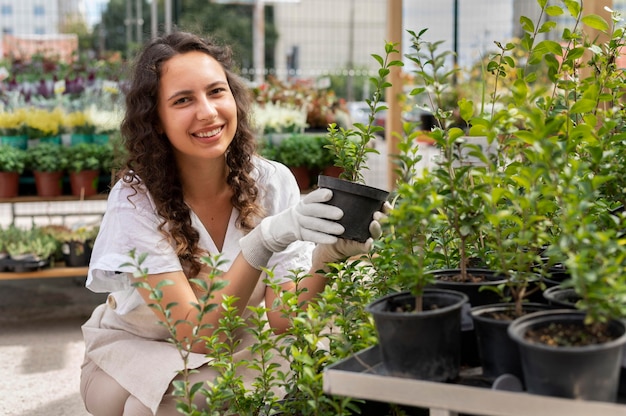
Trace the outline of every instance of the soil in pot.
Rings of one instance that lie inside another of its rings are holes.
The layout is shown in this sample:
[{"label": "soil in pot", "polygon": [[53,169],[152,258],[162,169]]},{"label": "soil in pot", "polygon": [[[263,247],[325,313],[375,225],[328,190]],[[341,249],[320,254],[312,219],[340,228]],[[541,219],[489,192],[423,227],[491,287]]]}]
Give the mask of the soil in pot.
[{"label": "soil in pot", "polygon": [[333,192],[333,197],[327,203],[341,208],[345,214],[338,222],[345,228],[345,232],[340,236],[343,238],[360,242],[364,242],[370,237],[369,226],[376,211],[381,210],[384,203],[389,194],[389,192],[383,190],[333,177],[320,175],[317,182],[319,187],[331,189]]},{"label": "soil in pot", "polygon": [[[515,305],[511,303],[500,303],[496,304],[476,306],[471,309],[471,314],[474,324],[483,377],[492,382],[502,374],[509,374],[513,375],[523,382],[523,374],[517,344],[508,336],[508,327],[512,321],[518,317],[515,312]],[[523,305],[522,315],[551,308],[550,306],[544,303],[527,303]]]},{"label": "soil in pot", "polygon": [[615,402],[617,398],[619,379],[623,350],[626,340],[626,327],[623,321],[613,320],[602,326],[594,328],[584,325],[584,312],[568,309],[557,309],[535,312],[514,320],[508,328],[509,334],[519,348],[526,389],[529,393],[574,399]]},{"label": "soil in pot", "polygon": [[461,308],[468,300],[467,295],[460,292],[438,289],[425,289],[423,297],[424,311],[413,311],[415,304],[415,297],[409,292],[394,293],[381,298],[368,305],[366,310],[372,314],[377,329],[382,362],[386,372],[392,376],[445,382],[457,379],[460,367]]}]

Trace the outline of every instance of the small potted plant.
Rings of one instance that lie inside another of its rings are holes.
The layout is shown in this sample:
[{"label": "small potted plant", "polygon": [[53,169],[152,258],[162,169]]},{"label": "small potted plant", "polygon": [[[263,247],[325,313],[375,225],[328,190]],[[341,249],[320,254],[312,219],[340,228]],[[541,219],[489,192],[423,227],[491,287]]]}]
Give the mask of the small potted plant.
[{"label": "small potted plant", "polygon": [[415,167],[419,159],[414,142],[415,134],[410,133],[400,145],[402,162],[406,171],[399,177],[411,177],[411,181],[398,181],[393,206],[383,224],[384,230],[382,239],[376,241],[371,261],[381,293],[389,293],[369,304],[366,308],[373,316],[377,331],[382,362],[387,372],[392,376],[440,381],[450,381],[458,378],[461,362],[461,310],[470,298],[462,292],[434,287],[436,275],[428,271],[438,261],[430,231],[445,223],[445,217],[437,214],[445,200],[436,192],[428,172],[416,176]]},{"label": "small potted plant", "polygon": [[7,228],[3,234],[5,248],[9,256],[9,262],[5,262],[10,270],[14,272],[23,272],[37,270],[49,265],[50,259],[57,247],[57,241],[51,236],[42,231],[39,227],[34,226],[29,229],[23,229],[12,225]]},{"label": "small potted plant", "polygon": [[12,198],[18,195],[19,187],[19,178],[26,166],[26,151],[16,147],[6,144],[0,144],[0,198]]},{"label": "small potted plant", "polygon": [[388,42],[385,46],[385,58],[375,54],[373,56],[380,64],[377,77],[370,78],[375,87],[372,99],[365,99],[370,109],[368,124],[355,123],[353,129],[347,129],[332,123],[328,126],[328,138],[331,143],[325,146],[336,156],[334,165],[342,169],[339,177],[320,175],[317,182],[318,186],[331,189],[334,197],[327,203],[341,207],[345,215],[339,222],[345,229],[342,238],[364,242],[370,237],[369,230],[369,225],[375,212],[380,209],[389,195],[388,191],[366,186],[362,171],[367,168],[367,156],[378,151],[370,144],[384,128],[375,124],[376,114],[387,109],[381,104],[385,89],[391,85],[386,80],[392,66],[403,66],[402,61],[390,59],[392,54],[398,53],[395,44]]},{"label": "small potted plant", "polygon": [[322,156],[323,149],[320,145],[320,143],[315,135],[305,134],[292,134],[283,140],[277,145],[267,144],[270,146],[274,146],[273,159],[287,166],[293,173],[299,186],[301,191],[305,191],[311,188],[311,184],[312,180],[311,175],[312,170],[317,167]]},{"label": "small potted plant", "polygon": [[100,173],[103,166],[103,157],[109,155],[109,146],[93,143],[80,143],[69,148],[67,153],[68,159],[67,168],[70,178],[71,191],[73,196],[91,196],[97,194]]},{"label": "small potted plant", "polygon": [[93,226],[81,225],[73,228],[66,227],[57,229],[53,234],[55,239],[59,242],[62,255],[64,262],[67,267],[84,267],[88,266],[94,241],[99,231],[99,226]]},{"label": "small potted plant", "polygon": [[54,197],[62,195],[63,191],[63,187],[62,182],[68,162],[66,148],[59,144],[42,142],[27,149],[27,168],[32,170],[35,180],[37,195],[43,197]]}]

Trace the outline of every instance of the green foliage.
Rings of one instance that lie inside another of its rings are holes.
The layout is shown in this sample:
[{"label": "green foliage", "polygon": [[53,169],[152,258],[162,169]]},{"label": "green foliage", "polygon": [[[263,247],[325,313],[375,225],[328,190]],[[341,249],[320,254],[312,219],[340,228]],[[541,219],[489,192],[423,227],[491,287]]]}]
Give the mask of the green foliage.
[{"label": "green foliage", "polygon": [[[472,258],[479,258],[484,265],[508,277],[506,287],[500,287],[503,300],[515,300],[519,312],[525,298],[540,287],[535,284],[556,264],[564,264],[571,277],[565,284],[574,287],[581,300],[576,306],[587,313],[587,322],[598,324],[626,314],[626,252],[624,204],[625,113],[621,104],[626,79],[615,63],[625,42],[621,16],[614,12],[610,23],[595,15],[582,16],[582,7],[576,2],[566,2],[565,7],[542,4],[542,15],[570,14],[574,26],[563,31],[561,41],[539,40],[538,36],[555,29],[553,22],[534,22],[526,18],[521,19],[525,34],[519,44],[494,42],[498,50],[489,56],[484,66],[482,93],[478,104],[463,97],[452,103],[448,98],[455,95],[458,72],[445,69],[444,62],[449,53],[438,53],[439,42],[427,43],[421,39],[426,30],[411,32],[413,52],[407,56],[415,65],[415,86],[410,94],[436,117],[436,126],[429,134],[441,152],[433,167],[416,175],[406,173],[415,163],[409,138],[397,159],[398,167],[405,169],[398,184],[395,204],[385,225],[387,232],[377,246],[378,257],[373,263],[388,279],[388,286],[418,292],[425,282],[423,271],[441,266],[465,268]],[[604,32],[607,42],[588,38],[581,29],[582,24]],[[475,145],[478,135],[493,152]],[[406,125],[404,135],[408,138],[414,131]]]},{"label": "green foliage", "polygon": [[27,149],[27,167],[33,171],[50,172],[62,171],[66,169],[68,165],[68,156],[66,147],[57,144],[49,143],[40,143],[35,146]]},{"label": "green foliage", "polygon": [[272,159],[280,162],[287,166],[297,167],[302,166],[309,168],[314,168],[319,167],[324,156],[324,148],[318,136],[307,134],[294,134],[285,138],[277,145],[268,149],[265,154]]},{"label": "green foliage", "polygon": [[34,226],[28,229],[20,228],[14,225],[13,224],[1,231],[0,235],[2,243],[0,246],[0,252],[4,251],[9,254],[12,258],[17,259],[27,255],[37,260],[47,260],[57,250],[58,242],[54,237],[45,232],[42,228]]},{"label": "green foliage", "polygon": [[[194,385],[189,384],[186,377],[175,384],[175,395],[180,398],[176,408],[184,415],[265,415],[280,411],[285,415],[308,415],[329,416],[358,414],[357,401],[351,398],[330,396],[323,392],[323,371],[325,367],[375,344],[377,339],[374,324],[364,307],[383,291],[379,281],[368,276],[370,272],[368,265],[357,261],[331,264],[327,278],[332,281],[315,302],[303,304],[298,301],[298,295],[304,291],[299,282],[308,275],[294,269],[292,278],[297,290],[284,292],[279,285],[269,284],[278,295],[276,305],[249,306],[250,315],[246,324],[235,305],[236,297],[226,297],[218,304],[211,293],[227,283],[218,279],[219,256],[202,258],[213,272],[206,280],[193,279],[205,293],[196,306],[199,320],[203,314],[219,309],[222,315],[212,335],[195,341],[206,343],[210,365],[220,373],[216,379]],[[151,288],[144,279],[150,272],[141,265],[147,256],[130,251],[130,262],[122,266],[133,266],[139,279],[135,285],[150,291],[150,297],[155,302],[151,306],[167,317],[174,304],[163,305],[163,287],[173,283],[165,281],[155,288]],[[269,326],[266,313],[269,307],[282,309],[292,324],[286,332],[277,336]],[[252,360],[234,361],[233,352],[238,348],[242,329],[254,337],[254,341],[248,348],[252,354]],[[185,364],[191,340],[177,341],[175,323],[168,317],[168,322],[163,324],[171,334],[169,341],[175,344]],[[244,369],[255,374],[253,384],[245,386],[236,370]],[[193,404],[193,397],[198,394],[203,395],[210,406],[208,410],[198,410]],[[288,368],[279,368],[276,359],[290,363]],[[284,390],[285,398],[274,393],[276,388]],[[181,373],[187,376],[191,370],[185,367]],[[195,328],[194,337],[201,328]],[[271,278],[272,270],[266,270]]]},{"label": "green foliage", "polygon": [[16,172],[20,174],[24,172],[25,166],[26,168],[27,156],[26,151],[16,147],[8,145],[0,145],[0,171],[5,172]]},{"label": "green foliage", "polygon": [[393,66],[403,66],[402,61],[391,59],[392,54],[399,53],[394,43],[388,42],[385,46],[385,58],[375,54],[372,55],[379,65],[378,75],[369,79],[374,88],[373,96],[365,100],[370,109],[368,124],[355,123],[353,129],[338,128],[334,122],[328,126],[328,137],[331,143],[325,147],[334,152],[336,159],[334,165],[343,169],[340,178],[359,183],[365,183],[362,170],[367,169],[367,158],[369,154],[379,152],[368,144],[375,138],[375,134],[384,130],[383,127],[375,125],[376,114],[387,109],[385,105],[380,105],[384,98],[384,91],[392,85],[386,80]]},{"label": "green foliage", "polygon": [[112,157],[112,149],[110,146],[94,143],[80,143],[67,148],[67,155],[68,159],[67,170],[71,172],[79,172],[85,170],[101,170],[104,165],[104,163]]}]

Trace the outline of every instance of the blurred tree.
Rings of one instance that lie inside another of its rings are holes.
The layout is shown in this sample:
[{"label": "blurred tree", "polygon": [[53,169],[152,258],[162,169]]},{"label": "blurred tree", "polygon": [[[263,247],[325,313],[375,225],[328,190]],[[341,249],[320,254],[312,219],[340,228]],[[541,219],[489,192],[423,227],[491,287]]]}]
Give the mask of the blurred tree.
[{"label": "blurred tree", "polygon": [[[217,4],[207,0],[173,0],[173,17],[178,20],[172,23],[175,28],[213,37],[219,42],[231,45],[234,50],[236,59],[241,68],[251,68],[253,60],[252,19],[253,9],[250,5],[222,4]],[[126,58],[127,50],[126,33],[124,22],[126,15],[126,0],[110,0],[102,18],[105,47],[106,51],[120,51]],[[265,7],[265,62],[267,68],[274,68],[274,51],[278,36],[273,20],[273,7],[269,5]],[[150,5],[144,0],[142,11],[144,22],[144,42],[150,38],[151,19],[150,14]],[[164,26],[163,0],[158,0],[159,4],[158,27],[161,32]],[[98,23],[94,29],[95,34],[99,33],[100,28]]]}]

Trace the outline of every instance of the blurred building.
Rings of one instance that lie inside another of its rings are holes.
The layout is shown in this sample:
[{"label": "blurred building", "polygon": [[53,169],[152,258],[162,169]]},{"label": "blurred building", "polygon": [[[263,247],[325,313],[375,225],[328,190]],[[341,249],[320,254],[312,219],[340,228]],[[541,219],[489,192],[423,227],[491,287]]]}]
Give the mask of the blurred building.
[{"label": "blurred building", "polygon": [[73,34],[63,34],[62,28],[64,24],[78,19],[85,22],[85,15],[84,0],[1,0],[0,5],[0,45],[2,56],[12,55],[22,58],[27,58],[34,53],[54,54],[60,56],[64,59],[69,60],[78,45],[77,35]]}]

